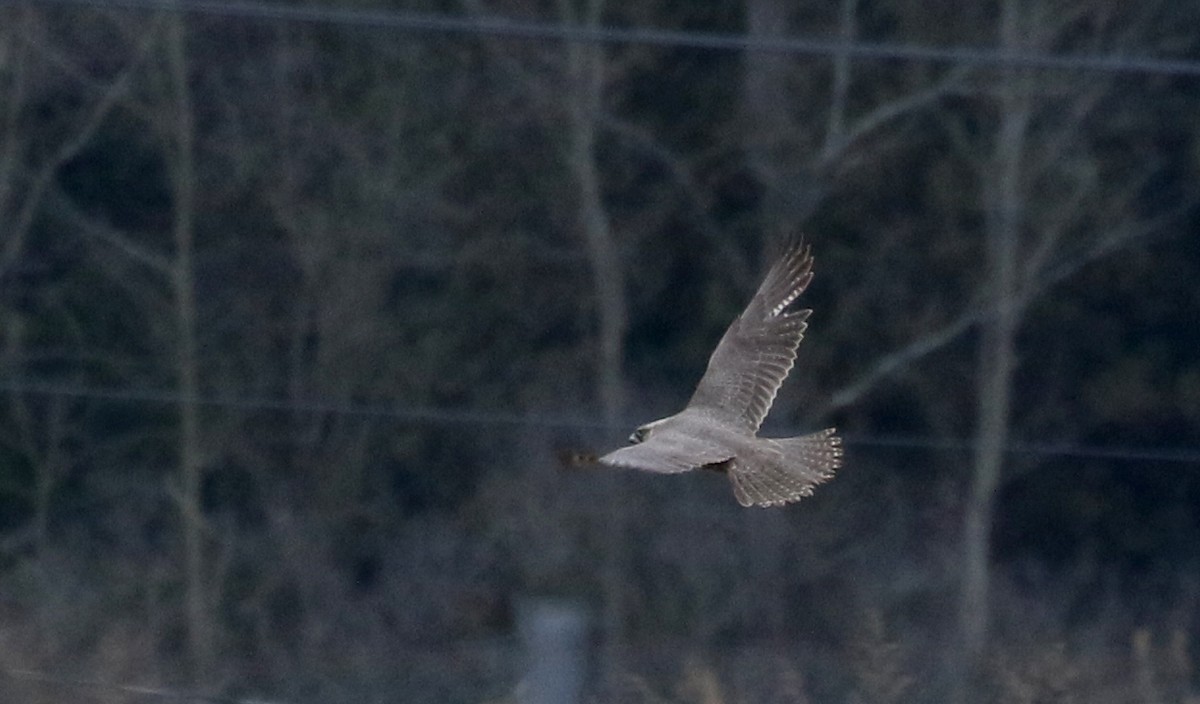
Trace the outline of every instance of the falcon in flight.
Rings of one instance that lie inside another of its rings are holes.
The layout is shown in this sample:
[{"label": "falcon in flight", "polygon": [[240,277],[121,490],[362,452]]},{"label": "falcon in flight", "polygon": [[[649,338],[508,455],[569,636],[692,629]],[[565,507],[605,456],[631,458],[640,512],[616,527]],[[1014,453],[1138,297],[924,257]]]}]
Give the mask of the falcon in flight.
[{"label": "falcon in flight", "polygon": [[743,506],[781,506],[811,495],[815,486],[831,478],[841,463],[842,443],[832,427],[813,434],[789,438],[766,438],[756,435],[782,383],[792,367],[812,309],[788,310],[812,279],[811,249],[796,239],[774,265],[743,313],[730,325],[711,356],[705,372],[689,402],[680,413],[639,426],[629,439],[632,444],[597,458],[600,464],[668,474],[700,469],[727,473],[736,499]]}]

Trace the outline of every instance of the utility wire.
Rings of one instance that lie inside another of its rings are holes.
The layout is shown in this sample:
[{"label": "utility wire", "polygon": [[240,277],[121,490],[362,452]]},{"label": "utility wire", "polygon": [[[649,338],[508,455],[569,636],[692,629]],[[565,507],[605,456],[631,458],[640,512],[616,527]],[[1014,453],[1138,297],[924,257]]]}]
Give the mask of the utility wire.
[{"label": "utility wire", "polygon": [[599,420],[557,414],[510,413],[499,411],[483,411],[422,406],[319,399],[290,399],[268,396],[252,396],[228,394],[187,396],[172,390],[141,388],[111,388],[26,380],[2,380],[0,384],[0,392],[46,396],[52,396],[121,403],[140,403],[170,405],[190,404],[253,411],[294,412],[379,417],[411,422],[452,425],[481,425],[592,429],[613,429]]},{"label": "utility wire", "polygon": [[898,43],[851,41],[796,37],[756,37],[739,34],[633,27],[598,27],[491,16],[456,17],[447,15],[395,10],[367,10],[331,7],[291,5],[253,0],[36,0],[32,5],[66,5],[111,10],[169,12],[243,18],[253,20],[337,25],[423,34],[459,34],[533,40],[567,41],[723,51],[746,51],[816,56],[840,56],[883,61],[914,61],[1055,70],[1190,76],[1200,76],[1200,61],[1117,55],[1060,55],[1040,53],[1018,53],[978,47],[932,47]]},{"label": "utility wire", "polygon": [[[169,389],[106,388],[45,381],[0,379],[0,393],[59,397],[118,403],[177,405],[187,404],[254,411],[321,413],[387,418],[413,423],[445,425],[508,426],[589,430],[625,430],[647,419],[632,420],[614,425],[592,418],[554,413],[523,413],[424,406],[393,403],[372,403],[225,394],[189,397]],[[1130,446],[1099,446],[1062,442],[1009,441],[1004,447],[1006,453],[1022,455],[1127,461],[1184,463],[1200,465],[1200,448],[1154,448]],[[976,441],[968,439],[850,433],[843,436],[848,446],[906,448],[920,450],[950,452],[968,452],[975,449]]]},{"label": "utility wire", "polygon": [[[1130,461],[1149,461],[1200,464],[1200,449],[1186,448],[1173,448],[1157,449],[1142,447],[1085,445],[1063,442],[1041,442],[1009,441],[1004,446],[1005,451],[1011,454],[1023,455]],[[974,440],[904,436],[889,436],[844,434],[844,442],[849,445],[965,452],[973,451],[977,445]]]}]

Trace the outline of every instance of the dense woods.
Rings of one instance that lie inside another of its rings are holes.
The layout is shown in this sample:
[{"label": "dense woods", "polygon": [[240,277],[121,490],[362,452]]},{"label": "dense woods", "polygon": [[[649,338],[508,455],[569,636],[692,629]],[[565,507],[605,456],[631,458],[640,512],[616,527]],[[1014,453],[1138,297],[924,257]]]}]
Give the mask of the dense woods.
[{"label": "dense woods", "polygon": [[[0,699],[139,701],[124,685],[283,701],[529,702],[520,618],[541,598],[588,617],[586,702],[1196,702],[1200,611],[1200,133],[1200,6],[1160,1],[824,2],[605,3],[601,0],[273,4],[251,14],[214,2],[198,13],[121,9],[96,3],[0,3]],[[817,256],[810,330],[764,432],[789,436],[835,423],[847,438],[845,468],[812,498],[782,510],[742,510],[720,476],[661,477],[563,468],[559,454],[617,446],[635,426],[685,404],[710,351],[784,241],[803,231]],[[457,31],[430,29],[427,16],[455,19]]]}]

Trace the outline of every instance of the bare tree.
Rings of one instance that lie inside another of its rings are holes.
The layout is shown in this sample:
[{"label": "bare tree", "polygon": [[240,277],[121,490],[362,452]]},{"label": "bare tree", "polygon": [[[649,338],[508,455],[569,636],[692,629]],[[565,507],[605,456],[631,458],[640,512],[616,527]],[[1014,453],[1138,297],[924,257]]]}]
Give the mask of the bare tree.
[{"label": "bare tree", "polygon": [[195,164],[196,136],[185,23],[183,15],[172,14],[167,24],[166,53],[170,96],[164,141],[172,198],[172,231],[174,247],[169,280],[175,325],[174,361],[179,393],[179,490],[176,497],[182,524],[187,632],[194,679],[197,683],[206,682],[213,672],[214,628],[206,549],[203,495],[206,462],[202,437],[203,432],[199,402],[200,382],[198,351],[198,306],[196,298],[195,263],[197,169]]},{"label": "bare tree", "polygon": [[[1005,449],[1012,433],[1013,383],[1021,357],[1016,338],[1032,301],[1052,283],[1098,257],[1134,242],[1157,229],[1172,213],[1161,213],[1148,219],[1135,210],[1134,201],[1159,168],[1154,158],[1144,160],[1139,169],[1100,177],[1106,168],[1085,135],[1102,124],[1114,81],[1099,76],[1066,85],[1064,80],[1015,68],[999,70],[989,96],[997,116],[990,148],[975,162],[984,216],[984,271],[978,295],[986,314],[980,321],[974,453],[963,535],[963,578],[960,607],[960,626],[968,679],[982,658],[988,637],[991,537],[997,492],[1005,478]],[[1000,46],[1009,54],[1046,50],[1079,23],[1081,9],[1044,7],[1015,0],[1004,0],[999,19]],[[1096,43],[1110,36],[1118,46],[1132,45],[1146,29],[1143,15],[1128,16],[1113,6],[1099,5],[1086,10]]]},{"label": "bare tree", "polygon": [[[596,328],[592,342],[593,391],[605,426],[619,427],[626,407],[626,382],[623,362],[628,328],[628,308],[620,244],[604,198],[605,183],[600,160],[600,140],[613,124],[606,93],[617,77],[612,70],[617,63],[602,42],[572,41],[537,50],[493,43],[485,44],[498,72],[511,78],[528,105],[528,119],[553,137],[553,149],[558,161],[547,168],[565,171],[569,178],[568,213],[561,217],[578,227],[589,271],[590,298]],[[604,509],[594,528],[603,532],[604,565],[599,576],[604,594],[605,667],[609,686],[621,672],[627,595],[630,588],[628,530],[622,476],[606,476]],[[555,7],[561,22],[597,29],[605,16],[606,4],[603,0],[560,0]],[[486,12],[478,2],[467,2],[469,9],[478,15]]]},{"label": "bare tree", "polygon": [[[198,169],[195,162],[196,134],[186,31],[182,15],[168,15],[163,28],[152,22],[148,27],[134,22],[117,28],[137,40],[139,62],[161,39],[162,73],[144,71],[142,64],[133,65],[122,75],[121,90],[112,93],[108,110],[122,109],[124,116],[145,120],[166,167],[170,223],[167,247],[146,244],[150,237],[107,224],[84,211],[56,181],[49,179],[43,197],[53,203],[56,215],[95,256],[96,270],[108,275],[145,318],[155,344],[169,351],[164,371],[173,379],[177,402],[177,459],[175,475],[166,479],[166,493],[174,499],[180,528],[184,623],[193,678],[198,682],[207,682],[213,671],[216,626],[212,607],[216,578],[208,554],[209,548],[202,496],[206,473],[208,441],[201,411],[200,308],[196,293],[196,254]],[[85,146],[83,142],[63,151],[67,160]],[[139,94],[134,87],[150,88]],[[135,85],[135,78],[146,80]]]},{"label": "bare tree", "polygon": [[[596,390],[604,422],[609,427],[618,426],[624,415],[625,397],[623,362],[628,324],[623,273],[617,246],[602,195],[600,171],[597,161],[597,136],[604,97],[605,75],[605,47],[599,43],[570,42],[566,46],[566,98],[567,135],[563,156],[576,185],[580,223],[590,264],[596,309],[598,358],[596,365]],[[614,474],[608,482],[604,584],[605,590],[604,614],[607,649],[606,665],[610,686],[614,686],[621,671],[628,569],[625,503],[622,478]],[[572,23],[594,28],[599,26],[605,4],[603,0],[588,0],[580,11],[576,11],[571,0],[559,0],[560,16]]]},{"label": "bare tree", "polygon": [[[823,75],[811,59],[799,59],[780,52],[750,51],[743,56],[742,110],[745,126],[743,138],[749,166],[765,192],[758,219],[769,241],[795,233],[797,226],[816,210],[841,177],[869,163],[877,163],[902,141],[887,132],[901,119],[932,107],[960,86],[968,73],[966,67],[952,68],[931,81],[916,69],[902,90],[880,89],[878,80],[857,63],[848,49],[858,38],[859,0],[840,0],[832,30],[845,48],[830,55],[827,80],[818,81],[806,76]],[[745,9],[748,35],[764,39],[779,39],[788,31],[795,6],[778,0],[746,0]],[[805,95],[803,102],[795,99],[796,94]]]},{"label": "bare tree", "polygon": [[[94,57],[82,61],[44,11],[25,4],[0,8],[0,233],[0,278],[23,304],[0,297],[0,371],[17,386],[4,393],[6,417],[11,421],[0,434],[0,443],[22,455],[34,470],[28,500],[32,507],[32,528],[23,536],[33,548],[33,570],[43,581],[55,578],[45,570],[55,548],[51,520],[61,489],[86,462],[89,453],[99,451],[105,441],[88,437],[81,420],[86,404],[64,395],[47,395],[21,389],[38,387],[37,370],[64,358],[82,362],[98,357],[84,347],[86,337],[77,311],[71,309],[70,281],[47,283],[41,272],[53,269],[57,262],[47,261],[46,241],[55,241],[59,233],[46,223],[56,211],[62,168],[94,145],[97,136],[127,97],[159,37],[153,23],[132,42],[111,44],[110,71],[96,68]],[[55,657],[65,645],[53,626],[55,603],[49,597],[39,601],[36,656]],[[61,91],[78,95],[78,105],[53,113],[54,120],[46,120],[48,106]],[[85,373],[79,369],[56,380],[68,385],[84,383]],[[120,23],[103,17],[94,27],[120,32]],[[47,332],[46,320],[55,320],[52,333]],[[47,581],[41,593],[55,592]]]},{"label": "bare tree", "polygon": [[[124,68],[110,80],[96,81],[75,66],[65,66],[66,77],[52,69],[55,64],[69,63],[52,44],[44,28],[41,13],[26,4],[3,8],[0,15],[7,18],[0,30],[0,95],[4,98],[0,126],[0,221],[6,235],[0,250],[0,276],[9,270],[23,253],[35,219],[61,168],[88,146],[104,122],[128,91],[136,71],[151,48],[155,37],[154,31],[145,33]],[[37,84],[43,80],[82,84],[89,98],[67,131],[48,154],[41,153],[36,144],[30,122],[47,88]]]}]

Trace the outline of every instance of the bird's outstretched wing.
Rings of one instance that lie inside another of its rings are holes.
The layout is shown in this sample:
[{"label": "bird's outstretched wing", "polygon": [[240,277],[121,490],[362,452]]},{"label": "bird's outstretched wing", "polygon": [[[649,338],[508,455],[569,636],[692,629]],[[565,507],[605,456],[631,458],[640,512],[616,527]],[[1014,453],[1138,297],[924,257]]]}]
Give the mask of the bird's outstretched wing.
[{"label": "bird's outstretched wing", "polygon": [[731,324],[711,356],[706,371],[689,403],[689,407],[702,407],[750,433],[756,433],[774,401],[777,391],[794,364],[797,349],[807,325],[810,309],[787,311],[788,307],[804,290],[812,279],[812,259],[809,248],[798,239],[791,243],[779,261],[771,268],[759,289],[743,313]]},{"label": "bird's outstretched wing", "polygon": [[599,458],[599,462],[607,465],[660,473],[678,473],[729,460],[733,455],[731,451],[709,440],[673,430],[661,430],[643,442],[616,450]]}]

